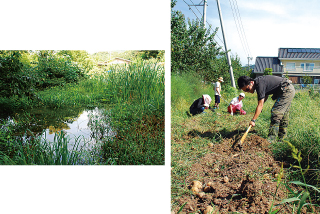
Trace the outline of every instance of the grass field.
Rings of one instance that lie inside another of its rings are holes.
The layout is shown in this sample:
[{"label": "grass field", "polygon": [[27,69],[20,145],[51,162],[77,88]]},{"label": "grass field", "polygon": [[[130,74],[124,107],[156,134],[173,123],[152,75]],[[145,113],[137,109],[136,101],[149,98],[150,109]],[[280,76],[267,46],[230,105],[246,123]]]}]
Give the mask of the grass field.
[{"label": "grass field", "polygon": [[[194,100],[199,98],[204,94],[208,94],[214,99],[213,92],[213,87],[211,84],[202,82],[200,79],[191,75],[172,75],[171,80],[171,140],[172,185],[172,207],[177,206],[177,202],[183,195],[190,194],[181,185],[186,186],[185,180],[190,171],[190,167],[209,152],[208,145],[210,143],[217,144],[232,134],[243,132],[248,128],[249,122],[253,117],[257,103],[257,95],[247,93],[243,101],[244,105],[243,109],[248,113],[245,115],[239,115],[231,116],[227,111],[227,107],[232,98],[237,97],[240,91],[226,85],[226,83],[222,83],[222,96],[227,102],[221,99],[220,108],[214,113],[209,110],[205,113],[191,117],[186,113]],[[320,127],[319,93],[307,90],[297,92],[291,106],[287,140],[296,148],[301,152],[302,159],[301,164],[307,183],[319,187],[320,178],[319,173],[320,135],[319,129]],[[284,161],[291,165],[285,172],[287,181],[297,180],[304,181],[300,171],[293,166],[298,164],[297,160],[293,158],[291,148],[288,144],[278,142],[271,146],[275,160]],[[256,126],[252,128],[249,134],[253,133],[263,138],[267,137],[271,114],[270,111],[274,103],[270,98],[265,104],[262,112],[256,122]],[[312,198],[319,204],[319,193],[313,193]],[[213,107],[214,100],[210,103]],[[200,136],[197,138],[191,138],[194,136]],[[185,142],[189,139],[188,143]]]}]

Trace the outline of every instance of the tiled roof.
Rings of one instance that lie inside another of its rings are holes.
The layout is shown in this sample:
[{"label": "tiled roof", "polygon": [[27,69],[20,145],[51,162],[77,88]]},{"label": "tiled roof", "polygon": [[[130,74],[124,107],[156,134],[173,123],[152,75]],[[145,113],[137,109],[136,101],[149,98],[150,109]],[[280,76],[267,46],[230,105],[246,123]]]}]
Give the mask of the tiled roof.
[{"label": "tiled roof", "polygon": [[320,48],[279,48],[278,57],[281,59],[285,58],[298,59],[320,59]]},{"label": "tiled roof", "polygon": [[279,61],[278,57],[256,57],[254,72],[265,72],[263,71],[267,68],[272,68],[272,72],[283,72],[282,67],[280,64],[280,59]]}]

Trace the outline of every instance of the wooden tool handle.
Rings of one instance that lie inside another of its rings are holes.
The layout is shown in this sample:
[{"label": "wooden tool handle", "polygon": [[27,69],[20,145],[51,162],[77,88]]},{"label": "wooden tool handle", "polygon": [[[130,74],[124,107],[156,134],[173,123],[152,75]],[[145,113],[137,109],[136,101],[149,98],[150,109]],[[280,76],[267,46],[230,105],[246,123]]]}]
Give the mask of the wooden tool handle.
[{"label": "wooden tool handle", "polygon": [[247,135],[250,130],[252,126],[253,125],[249,125],[249,126],[247,130],[243,136],[240,141],[240,144],[242,144]]}]

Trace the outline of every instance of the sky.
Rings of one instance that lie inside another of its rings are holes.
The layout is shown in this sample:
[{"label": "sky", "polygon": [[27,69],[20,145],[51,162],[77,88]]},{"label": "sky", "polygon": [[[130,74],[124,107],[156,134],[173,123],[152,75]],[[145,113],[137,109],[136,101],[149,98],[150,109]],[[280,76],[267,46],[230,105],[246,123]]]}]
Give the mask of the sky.
[{"label": "sky", "polygon": [[[240,59],[242,65],[248,65],[248,56],[254,58],[249,61],[250,65],[255,63],[256,56],[278,56],[278,49],[291,47],[294,48],[320,48],[320,42],[319,37],[320,29],[318,24],[320,19],[320,6],[319,1],[315,0],[300,1],[296,0],[224,0],[219,0],[220,4],[226,41],[227,46],[233,56],[237,55]],[[220,46],[224,46],[217,4],[217,0],[207,0],[207,23],[211,24],[213,28],[219,27],[217,41]],[[203,7],[192,7],[190,11],[188,5],[193,5],[203,4],[202,0],[178,0],[174,10],[179,10],[187,17],[193,19],[202,18]]]}]

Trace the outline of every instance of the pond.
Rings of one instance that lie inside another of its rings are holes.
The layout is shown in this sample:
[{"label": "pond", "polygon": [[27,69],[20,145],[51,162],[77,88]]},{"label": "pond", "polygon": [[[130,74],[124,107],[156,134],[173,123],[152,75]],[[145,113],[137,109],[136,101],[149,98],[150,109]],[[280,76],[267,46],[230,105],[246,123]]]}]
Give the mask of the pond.
[{"label": "pond", "polygon": [[79,149],[85,147],[86,149],[90,149],[102,140],[108,138],[113,138],[116,134],[112,129],[110,125],[110,118],[106,110],[97,108],[91,109],[49,109],[44,108],[40,109],[33,109],[27,112],[17,113],[13,116],[6,118],[13,123],[18,124],[16,135],[19,136],[23,135],[27,129],[31,131],[31,133],[27,134],[27,137],[34,136],[40,136],[50,142],[54,142],[56,134],[63,131],[68,139],[68,149],[72,150],[77,147]]}]

